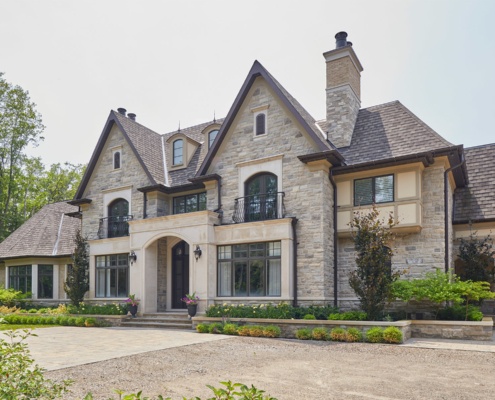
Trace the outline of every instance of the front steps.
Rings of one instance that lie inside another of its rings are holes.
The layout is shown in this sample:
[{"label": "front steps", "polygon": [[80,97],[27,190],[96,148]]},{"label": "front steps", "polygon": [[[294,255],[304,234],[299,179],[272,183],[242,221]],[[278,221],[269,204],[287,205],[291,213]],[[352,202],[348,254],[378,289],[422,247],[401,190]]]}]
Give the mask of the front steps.
[{"label": "front steps", "polygon": [[126,327],[154,328],[188,330],[192,330],[192,321],[190,320],[186,310],[182,311],[175,311],[156,313],[152,313],[144,314],[135,318],[131,317],[121,322],[121,326]]}]

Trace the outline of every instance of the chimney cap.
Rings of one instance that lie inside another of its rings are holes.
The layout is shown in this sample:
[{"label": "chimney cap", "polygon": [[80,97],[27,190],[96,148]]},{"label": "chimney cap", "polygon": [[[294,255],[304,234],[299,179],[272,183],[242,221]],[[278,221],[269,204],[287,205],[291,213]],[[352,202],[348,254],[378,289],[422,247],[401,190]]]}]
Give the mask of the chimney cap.
[{"label": "chimney cap", "polygon": [[136,119],[136,114],[134,113],[128,113],[128,116],[131,120],[135,121]]},{"label": "chimney cap", "polygon": [[344,31],[340,31],[335,35],[336,43],[336,49],[338,49],[344,47],[348,45],[348,44],[351,45],[353,44],[351,42],[347,42],[347,38],[348,34]]},{"label": "chimney cap", "polygon": [[126,111],[128,111],[124,108],[118,108],[117,110],[120,114],[125,116],[126,115]]}]

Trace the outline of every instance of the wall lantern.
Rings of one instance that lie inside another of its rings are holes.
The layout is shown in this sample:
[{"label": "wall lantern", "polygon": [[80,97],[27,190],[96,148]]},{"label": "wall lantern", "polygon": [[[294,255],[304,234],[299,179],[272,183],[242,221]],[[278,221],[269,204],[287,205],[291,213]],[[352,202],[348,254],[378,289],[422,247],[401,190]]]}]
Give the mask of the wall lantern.
[{"label": "wall lantern", "polygon": [[202,253],[202,251],[199,246],[200,245],[197,245],[195,251],[194,249],[195,259],[197,260],[201,257]]},{"label": "wall lantern", "polygon": [[129,263],[132,265],[135,261],[136,263],[137,257],[136,253],[132,250],[129,254],[128,259],[129,257]]}]

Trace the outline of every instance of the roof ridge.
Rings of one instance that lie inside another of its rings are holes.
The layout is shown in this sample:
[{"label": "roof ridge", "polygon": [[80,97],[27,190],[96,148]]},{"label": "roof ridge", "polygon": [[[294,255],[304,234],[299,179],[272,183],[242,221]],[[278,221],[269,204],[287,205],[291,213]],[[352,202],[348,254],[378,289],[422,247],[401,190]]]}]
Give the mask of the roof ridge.
[{"label": "roof ridge", "polygon": [[163,135],[146,126],[140,123],[125,116],[114,110],[110,110],[119,118],[121,118],[126,121],[130,123],[133,123],[140,126],[145,129],[151,132],[160,136]]},{"label": "roof ridge", "polygon": [[402,103],[398,100],[394,100],[384,103],[375,105],[364,108],[361,108],[359,111],[371,110],[383,108],[388,107],[392,105],[398,104],[402,105]]},{"label": "roof ridge", "polygon": [[486,147],[495,146],[495,141],[494,143],[490,143],[479,145],[468,147],[464,147],[464,150],[468,150],[481,148]]},{"label": "roof ridge", "polygon": [[170,135],[170,134],[182,132],[184,130],[193,129],[199,127],[203,125],[211,125],[216,123],[220,124],[224,121],[225,117],[221,117],[223,118],[217,118],[214,120],[208,121],[194,125],[183,128],[180,128],[180,132],[179,130],[170,131],[162,134],[160,135],[163,136]]}]

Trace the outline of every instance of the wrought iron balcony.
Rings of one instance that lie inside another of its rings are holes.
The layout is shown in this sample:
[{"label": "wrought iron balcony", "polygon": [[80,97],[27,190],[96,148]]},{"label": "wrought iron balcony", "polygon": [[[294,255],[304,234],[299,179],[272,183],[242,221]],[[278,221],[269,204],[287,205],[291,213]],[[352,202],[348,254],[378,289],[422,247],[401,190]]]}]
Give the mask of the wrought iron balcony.
[{"label": "wrought iron balcony", "polygon": [[129,228],[128,221],[133,219],[133,215],[126,215],[124,216],[116,216],[101,218],[100,221],[98,233],[98,237],[101,239],[118,237],[129,236]]},{"label": "wrought iron balcony", "polygon": [[233,217],[233,221],[237,223],[267,220],[274,219],[284,218],[285,214],[285,208],[283,200],[285,195],[283,191],[278,193],[253,195],[235,199],[235,207]]}]

